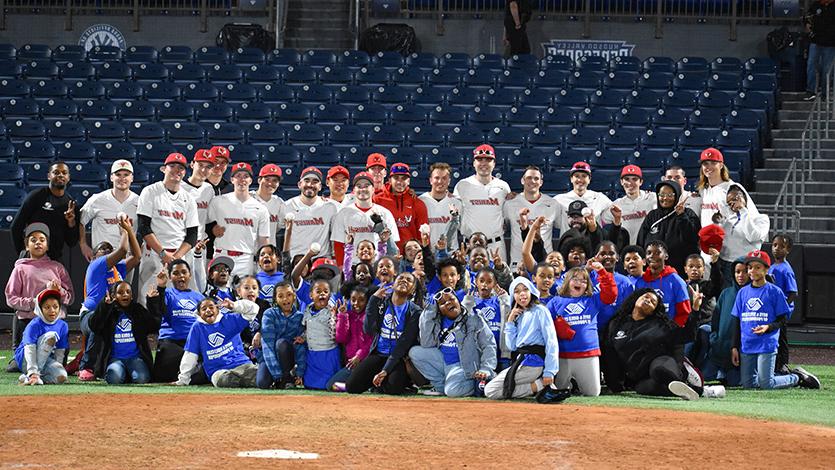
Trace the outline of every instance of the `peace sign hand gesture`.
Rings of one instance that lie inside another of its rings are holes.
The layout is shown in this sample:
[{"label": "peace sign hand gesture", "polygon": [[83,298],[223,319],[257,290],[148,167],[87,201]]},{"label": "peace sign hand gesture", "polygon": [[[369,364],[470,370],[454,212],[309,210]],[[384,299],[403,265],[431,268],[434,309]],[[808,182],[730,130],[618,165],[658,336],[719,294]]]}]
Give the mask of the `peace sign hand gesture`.
[{"label": "peace sign hand gesture", "polygon": [[64,213],[64,217],[66,221],[69,228],[74,228],[76,223],[75,204],[75,200],[70,200],[68,204],[68,209]]}]

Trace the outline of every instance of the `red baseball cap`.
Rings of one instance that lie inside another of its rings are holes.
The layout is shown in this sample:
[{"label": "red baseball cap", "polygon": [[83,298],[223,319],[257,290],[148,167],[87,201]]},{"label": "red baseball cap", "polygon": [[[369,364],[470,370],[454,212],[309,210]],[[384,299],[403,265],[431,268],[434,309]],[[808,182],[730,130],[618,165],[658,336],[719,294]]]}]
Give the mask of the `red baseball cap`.
[{"label": "red baseball cap", "polygon": [[251,177],[253,174],[252,167],[248,163],[240,162],[233,165],[229,176],[234,176],[237,172],[246,171]]},{"label": "red baseball cap", "polygon": [[710,248],[714,248],[718,251],[721,251],[725,235],[724,229],[718,225],[714,224],[710,224],[700,229],[698,233],[700,249],[705,253],[709,253]]},{"label": "red baseball cap", "polygon": [[258,177],[275,176],[279,178],[283,177],[282,176],[282,171],[278,165],[272,164],[267,164],[261,168]]},{"label": "red baseball cap", "polygon": [[315,259],[312,265],[311,271],[322,268],[327,269],[334,273],[336,277],[339,273],[339,269],[334,259],[323,257]]},{"label": "red baseball cap", "polygon": [[210,150],[211,155],[216,159],[219,158],[223,158],[230,162],[231,162],[231,156],[229,151],[226,147],[220,146],[213,146]]},{"label": "red baseball cap", "polygon": [[186,168],[188,163],[186,157],[180,153],[170,153],[164,161],[164,165],[175,164],[179,164]]},{"label": "red baseball cap", "polygon": [[620,176],[622,178],[631,175],[636,176],[643,179],[642,172],[641,168],[636,165],[629,164],[623,167]]},{"label": "red baseball cap", "polygon": [[328,170],[327,177],[329,179],[337,175],[342,175],[346,177],[346,178],[350,178],[350,174],[347,168],[341,165],[337,165],[332,167]]},{"label": "red baseball cap", "polygon": [[495,159],[495,152],[494,148],[490,145],[486,144],[482,144],[477,147],[473,150],[473,158],[486,158]]},{"label": "red baseball cap", "polygon": [[410,176],[410,168],[407,164],[398,162],[399,163],[394,163],[391,167],[390,172],[390,176],[401,175]]},{"label": "red baseball cap", "polygon": [[198,149],[194,155],[193,162],[206,162],[214,164],[215,160],[211,152],[207,149]]},{"label": "red baseball cap", "polygon": [[771,261],[769,256],[767,252],[760,250],[755,250],[750,252],[746,255],[745,262],[746,266],[752,262],[758,262],[763,264],[766,268],[770,268]]},{"label": "red baseball cap", "polygon": [[59,290],[51,289],[45,289],[38,293],[36,300],[38,305],[41,305],[47,298],[54,297],[58,299],[60,305],[61,301],[61,294]]},{"label": "red baseball cap", "polygon": [[371,174],[367,172],[358,172],[353,178],[353,184],[355,187],[357,183],[362,180],[366,180],[370,183],[369,184],[373,185],[373,179]]},{"label": "red baseball cap", "polygon": [[590,165],[586,162],[582,161],[577,161],[579,162],[574,163],[568,174],[572,175],[576,172],[584,172],[590,175],[591,173],[591,169]]},{"label": "red baseball cap", "polygon": [[367,158],[366,169],[376,166],[382,166],[387,169],[387,165],[385,156],[379,153],[371,153]]},{"label": "red baseball cap", "polygon": [[710,147],[706,149],[701,152],[700,162],[707,161],[713,161],[720,162],[724,163],[724,158],[722,153],[718,149]]},{"label": "red baseball cap", "polygon": [[311,166],[304,169],[303,169],[300,176],[300,180],[304,180],[307,176],[312,175],[316,176],[321,182],[322,178],[322,174],[321,171],[317,168],[313,166]]}]

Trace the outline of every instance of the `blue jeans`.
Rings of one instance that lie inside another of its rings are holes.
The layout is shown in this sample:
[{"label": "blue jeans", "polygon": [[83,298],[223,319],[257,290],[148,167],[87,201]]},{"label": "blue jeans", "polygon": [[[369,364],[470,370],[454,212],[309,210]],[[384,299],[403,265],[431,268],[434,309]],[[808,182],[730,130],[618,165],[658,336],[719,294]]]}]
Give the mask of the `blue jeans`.
[{"label": "blue jeans", "polygon": [[776,360],[776,352],[771,353],[751,354],[740,353],[740,365],[742,386],[747,389],[758,388],[765,390],[788,388],[798,385],[799,380],[797,376],[793,374],[777,376],[774,375],[774,368]]},{"label": "blue jeans", "polygon": [[[829,68],[835,58],[835,47],[826,47],[811,43],[809,46],[807,64],[807,92],[816,92],[819,86],[825,86],[825,75]],[[817,75],[819,72],[821,79],[821,83],[817,83]]]},{"label": "blue jeans", "polygon": [[122,384],[127,383],[142,384],[150,382],[151,373],[148,367],[144,361],[139,357],[128,359],[115,359],[111,361],[106,370],[105,375],[105,379],[108,384]]},{"label": "blue jeans", "polygon": [[81,313],[80,325],[80,329],[85,339],[85,349],[79,364],[79,370],[88,369],[92,369],[95,362],[96,362],[96,358],[92,351],[93,349],[93,344],[95,337],[89,326],[89,321],[94,311],[88,310]]},{"label": "blue jeans", "polygon": [[327,391],[334,391],[333,387],[336,382],[346,383],[351,374],[352,370],[347,368],[348,367],[343,367],[332,376],[327,383],[326,388]]},{"label": "blue jeans", "polygon": [[467,377],[460,363],[447,365],[439,348],[426,348],[419,346],[413,346],[408,353],[413,364],[424,377],[431,382],[436,391],[443,392],[446,396],[455,397],[471,396],[475,393],[476,383],[472,377]]},{"label": "blue jeans", "polygon": [[716,380],[724,381],[724,385],[731,387],[739,386],[741,384],[740,373],[740,368],[736,367],[732,367],[727,369],[720,367],[708,358],[700,367],[705,382]]}]

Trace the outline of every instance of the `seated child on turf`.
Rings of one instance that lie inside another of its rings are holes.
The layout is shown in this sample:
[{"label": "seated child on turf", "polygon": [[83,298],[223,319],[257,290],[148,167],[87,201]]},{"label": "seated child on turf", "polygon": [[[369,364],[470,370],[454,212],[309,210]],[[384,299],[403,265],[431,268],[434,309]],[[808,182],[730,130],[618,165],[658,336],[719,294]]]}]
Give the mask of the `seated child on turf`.
[{"label": "seated child on turf", "polygon": [[325,389],[330,378],[342,367],[340,350],[335,341],[335,311],[332,311],[329,305],[331,298],[330,284],[325,279],[317,279],[312,281],[310,291],[311,301],[305,309],[302,321],[308,348],[306,369],[303,378],[305,388]]},{"label": "seated child on turf", "polygon": [[258,306],[253,302],[244,299],[233,302],[227,299],[222,302],[222,307],[230,313],[223,314],[213,299],[208,298],[201,301],[198,306],[198,317],[192,326],[187,338],[176,385],[189,385],[192,375],[199,365],[197,357],[202,357],[204,371],[214,386],[220,388],[236,388],[255,387],[257,368],[246,355],[239,335],[258,314]]},{"label": "seated child on turf", "polygon": [[48,289],[42,291],[33,299],[35,318],[29,322],[23,332],[23,336],[14,353],[15,360],[23,372],[19,379],[20,383],[26,385],[61,384],[65,383],[67,379],[67,373],[62,365],[68,346],[68,326],[66,322],[59,318],[62,309],[61,298],[61,292],[55,289]]},{"label": "seated child on turf", "polygon": [[341,299],[334,308],[336,312],[336,325],[335,338],[336,342],[344,347],[347,360],[345,367],[332,376],[325,389],[333,391],[345,391],[345,384],[354,368],[364,359],[368,356],[373,339],[371,335],[366,334],[363,329],[369,293],[367,288],[355,283],[348,286],[350,303]]},{"label": "seated child on turf", "polygon": [[[274,302],[275,306],[265,311],[261,323],[261,353],[258,360],[257,386],[262,389],[276,388],[281,389],[285,388],[288,384],[303,385],[302,378],[305,372],[307,351],[302,323],[303,313],[296,307],[296,295],[289,281],[282,281],[274,287]],[[292,374],[295,368],[295,380]]]}]

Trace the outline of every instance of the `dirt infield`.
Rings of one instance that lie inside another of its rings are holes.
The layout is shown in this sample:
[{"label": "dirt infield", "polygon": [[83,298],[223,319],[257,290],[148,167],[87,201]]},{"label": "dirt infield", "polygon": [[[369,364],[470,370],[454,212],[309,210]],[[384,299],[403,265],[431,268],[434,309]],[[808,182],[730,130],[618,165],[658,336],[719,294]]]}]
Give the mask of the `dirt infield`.
[{"label": "dirt infield", "polygon": [[[228,468],[284,467],[425,468],[495,467],[596,468],[689,468],[709,466],[755,468],[835,468],[835,429],[704,414],[653,410],[525,403],[386,398],[374,396],[126,395],[0,397],[0,468],[36,467],[85,469]],[[282,449],[321,454],[318,460],[297,461],[267,460],[236,457],[239,451]]]}]

